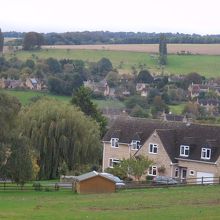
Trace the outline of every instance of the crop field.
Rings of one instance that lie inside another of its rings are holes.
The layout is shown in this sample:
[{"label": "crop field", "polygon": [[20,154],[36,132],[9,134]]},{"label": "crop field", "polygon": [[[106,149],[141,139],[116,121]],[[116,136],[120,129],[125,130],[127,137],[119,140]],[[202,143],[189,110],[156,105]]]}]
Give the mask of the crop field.
[{"label": "crop field", "polygon": [[[99,60],[104,57],[110,59],[113,64],[114,68],[118,69],[119,73],[131,73],[135,68],[137,72],[138,71],[143,68],[147,68],[154,74],[160,74],[163,72],[167,74],[186,74],[192,72],[197,72],[206,77],[220,77],[220,55],[180,55],[172,54],[168,55],[168,64],[165,66],[163,71],[158,64],[158,59],[157,55],[146,52],[128,51],[118,50],[96,49],[92,48],[88,50],[89,46],[83,46],[88,49],[69,49],[76,46],[69,45],[71,46],[63,46],[55,48],[45,49],[38,51],[17,51],[15,54],[17,57],[23,60],[28,59],[46,58],[53,57],[57,59],[80,59],[89,62],[95,62]],[[7,53],[4,55],[8,58],[15,55]],[[113,47],[114,45],[110,45]]]},{"label": "crop field", "polygon": [[59,220],[63,219],[68,220],[83,220],[87,219],[96,220],[128,220],[144,219],[149,220],[168,220],[172,219],[177,220],[218,220],[220,215],[220,186],[199,186],[164,188],[129,190],[123,190],[116,193],[109,194],[89,195],[79,195],[67,190],[53,192],[37,191],[0,191],[0,219],[11,220],[52,220]]},{"label": "crop field", "polygon": [[[157,54],[159,49],[159,44],[110,44],[108,45],[59,45],[47,46],[43,46],[43,48],[48,49],[54,48],[55,49],[71,49],[75,50],[79,49],[100,50],[121,51],[141,52]],[[178,52],[185,51],[195,55],[197,54],[204,55],[220,55],[220,44],[167,44],[168,54],[177,54]]]}]

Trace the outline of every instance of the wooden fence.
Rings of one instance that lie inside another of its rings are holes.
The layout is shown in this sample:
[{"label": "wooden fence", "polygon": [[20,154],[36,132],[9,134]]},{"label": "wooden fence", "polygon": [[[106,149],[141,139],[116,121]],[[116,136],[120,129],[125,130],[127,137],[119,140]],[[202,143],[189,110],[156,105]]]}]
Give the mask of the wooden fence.
[{"label": "wooden fence", "polygon": [[16,192],[17,190],[30,191],[34,190],[37,191],[58,191],[59,189],[59,185],[57,184],[50,184],[44,185],[37,183],[29,184],[19,185],[15,183],[6,181],[8,182],[0,182],[0,191],[11,191],[15,190]]},{"label": "wooden fence", "polygon": [[121,185],[116,187],[119,189],[131,189],[146,188],[150,188],[167,187],[171,187],[186,186],[195,185],[193,186],[206,185],[213,185],[220,184],[220,177],[202,177],[200,178],[194,178],[180,179],[176,179],[177,182],[175,183],[170,183],[169,181],[165,182],[165,181],[161,183],[162,182],[154,182],[153,180],[143,181],[125,181],[125,185],[123,186]]},{"label": "wooden fence", "polygon": [[[183,180],[177,179],[176,183],[174,184],[167,181],[167,182],[158,183],[153,181],[154,180],[142,181],[126,181],[125,180],[124,185],[116,185],[117,190],[118,189],[132,189],[149,188],[168,187],[172,187],[196,185],[213,185],[220,184],[220,177],[203,177],[199,178],[195,178],[181,179]],[[16,190],[31,191],[35,190],[36,191],[57,191],[61,189],[69,190],[73,190],[73,186],[70,182],[69,184],[65,183],[61,183],[43,184],[36,182],[37,183],[32,183],[24,184],[23,186],[15,184],[15,183],[7,181],[1,181],[0,184],[0,191],[11,191]]]}]

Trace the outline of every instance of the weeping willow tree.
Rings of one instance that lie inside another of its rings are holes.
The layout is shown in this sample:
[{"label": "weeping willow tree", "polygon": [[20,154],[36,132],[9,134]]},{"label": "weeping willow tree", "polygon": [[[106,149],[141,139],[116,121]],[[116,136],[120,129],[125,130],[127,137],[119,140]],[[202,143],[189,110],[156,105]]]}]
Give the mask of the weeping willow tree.
[{"label": "weeping willow tree", "polygon": [[67,164],[69,169],[74,169],[77,165],[82,164],[94,163],[98,161],[98,152],[100,152],[100,137],[98,124],[93,120],[85,115],[77,109],[70,105],[51,99],[43,99],[24,109],[21,114],[21,126],[23,130],[22,133],[29,138],[32,146],[38,152],[38,163],[40,167],[39,178],[44,179],[56,178],[58,174],[58,169],[64,161]]}]

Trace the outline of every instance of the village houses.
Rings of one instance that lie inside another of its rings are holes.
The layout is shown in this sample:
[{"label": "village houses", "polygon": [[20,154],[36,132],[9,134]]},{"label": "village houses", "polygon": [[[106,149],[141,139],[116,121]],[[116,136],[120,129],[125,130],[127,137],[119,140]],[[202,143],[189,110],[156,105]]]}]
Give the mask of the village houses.
[{"label": "village houses", "polygon": [[167,176],[179,179],[182,181],[190,180],[199,183],[202,177],[208,177],[208,182],[211,183],[214,181],[214,177],[220,177],[220,126],[205,125],[189,123],[190,122],[172,122],[139,118],[121,117],[115,121],[106,134],[103,139],[103,171],[109,167],[113,167],[123,159],[127,159],[134,156],[143,155],[154,161],[152,165],[148,170],[147,175],[152,177],[160,175]]}]

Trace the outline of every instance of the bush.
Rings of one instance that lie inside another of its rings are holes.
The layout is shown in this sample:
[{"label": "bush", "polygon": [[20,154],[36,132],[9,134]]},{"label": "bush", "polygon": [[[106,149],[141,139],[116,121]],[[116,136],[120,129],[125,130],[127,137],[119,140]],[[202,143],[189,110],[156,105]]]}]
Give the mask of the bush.
[{"label": "bush", "polygon": [[152,183],[153,177],[154,176],[146,176],[146,182],[148,183]]},{"label": "bush", "polygon": [[52,192],[53,190],[51,188],[47,187],[46,186],[44,190],[46,191],[44,192]]},{"label": "bush", "polygon": [[34,183],[33,186],[35,191],[41,191],[43,189],[41,187],[43,186],[39,183]]}]

